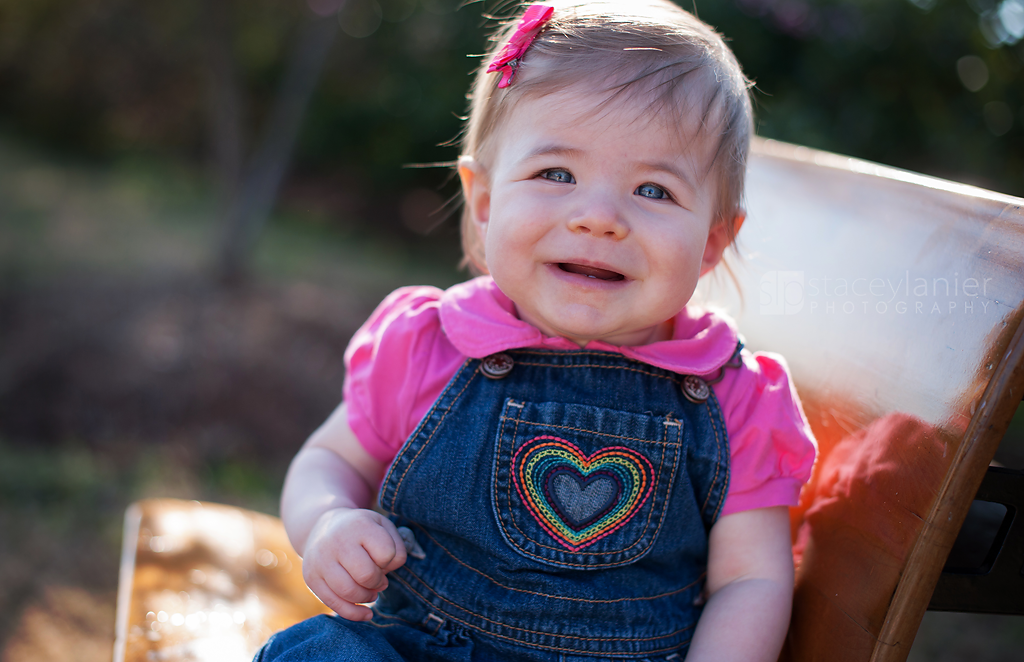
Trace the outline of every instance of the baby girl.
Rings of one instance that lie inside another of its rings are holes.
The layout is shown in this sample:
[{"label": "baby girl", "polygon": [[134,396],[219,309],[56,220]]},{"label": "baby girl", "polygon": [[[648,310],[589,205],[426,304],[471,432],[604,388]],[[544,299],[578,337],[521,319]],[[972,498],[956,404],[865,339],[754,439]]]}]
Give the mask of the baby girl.
[{"label": "baby girl", "polygon": [[471,105],[458,166],[464,197],[462,228],[466,261],[481,276],[443,291],[429,287],[401,288],[386,299],[350,342],[343,403],[303,447],[290,467],[282,498],[282,515],[311,590],[338,615],[317,617],[275,635],[256,660],[573,660],[618,659],[775,661],[788,625],[794,581],[788,514],[812,468],[815,445],[781,357],[746,351],[730,318],[688,305],[700,278],[717,266],[744,221],[742,194],[752,122],[747,80],[718,33],[667,0],[577,1],[532,5],[499,31],[470,91]]}]

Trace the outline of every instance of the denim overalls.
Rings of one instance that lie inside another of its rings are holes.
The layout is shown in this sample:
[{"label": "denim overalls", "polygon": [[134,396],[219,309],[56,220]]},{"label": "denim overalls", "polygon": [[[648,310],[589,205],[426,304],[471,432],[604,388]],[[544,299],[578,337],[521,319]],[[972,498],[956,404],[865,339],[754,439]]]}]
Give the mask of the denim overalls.
[{"label": "denim overalls", "polygon": [[389,575],[390,587],[379,596],[374,621],[360,625],[335,617],[319,617],[275,636],[257,660],[540,660],[551,662],[586,659],[682,660],[699,616],[710,528],[720,513],[729,481],[729,448],[721,410],[707,383],[604,351],[515,350],[478,360],[467,360],[395,458],[381,488],[380,503],[398,525],[411,531],[407,564]]}]

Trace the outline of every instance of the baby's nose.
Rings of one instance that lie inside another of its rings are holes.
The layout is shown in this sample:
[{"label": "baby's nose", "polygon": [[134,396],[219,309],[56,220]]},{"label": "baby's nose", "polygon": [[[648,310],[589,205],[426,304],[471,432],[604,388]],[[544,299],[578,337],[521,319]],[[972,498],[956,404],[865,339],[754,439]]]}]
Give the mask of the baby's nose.
[{"label": "baby's nose", "polygon": [[596,237],[605,237],[615,239],[622,239],[628,234],[629,230],[625,220],[613,204],[606,201],[595,201],[570,219],[568,226],[572,232],[591,234]]}]

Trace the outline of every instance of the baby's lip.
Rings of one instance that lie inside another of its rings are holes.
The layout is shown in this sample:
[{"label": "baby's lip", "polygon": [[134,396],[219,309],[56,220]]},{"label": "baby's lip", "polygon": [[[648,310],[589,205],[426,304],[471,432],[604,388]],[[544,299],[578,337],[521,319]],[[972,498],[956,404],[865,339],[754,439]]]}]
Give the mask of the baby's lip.
[{"label": "baby's lip", "polygon": [[600,265],[587,261],[589,262],[561,262],[557,263],[558,268],[564,271],[604,281],[620,281],[625,279],[624,275],[611,269],[607,268],[607,265]]}]

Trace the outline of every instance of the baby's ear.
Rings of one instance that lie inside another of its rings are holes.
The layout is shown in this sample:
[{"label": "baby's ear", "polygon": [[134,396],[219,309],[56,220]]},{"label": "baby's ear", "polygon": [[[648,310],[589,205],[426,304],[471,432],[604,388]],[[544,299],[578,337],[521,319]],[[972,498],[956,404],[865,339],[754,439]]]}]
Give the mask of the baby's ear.
[{"label": "baby's ear", "polygon": [[458,171],[462,185],[466,208],[473,223],[480,235],[481,239],[484,237],[489,219],[490,197],[488,172],[480,163],[471,157],[467,156],[461,156],[458,162]]},{"label": "baby's ear", "polygon": [[714,225],[709,232],[702,260],[700,276],[704,275],[711,270],[720,262],[725,251],[734,240],[745,220],[745,211],[739,210],[731,221],[722,221]]}]

